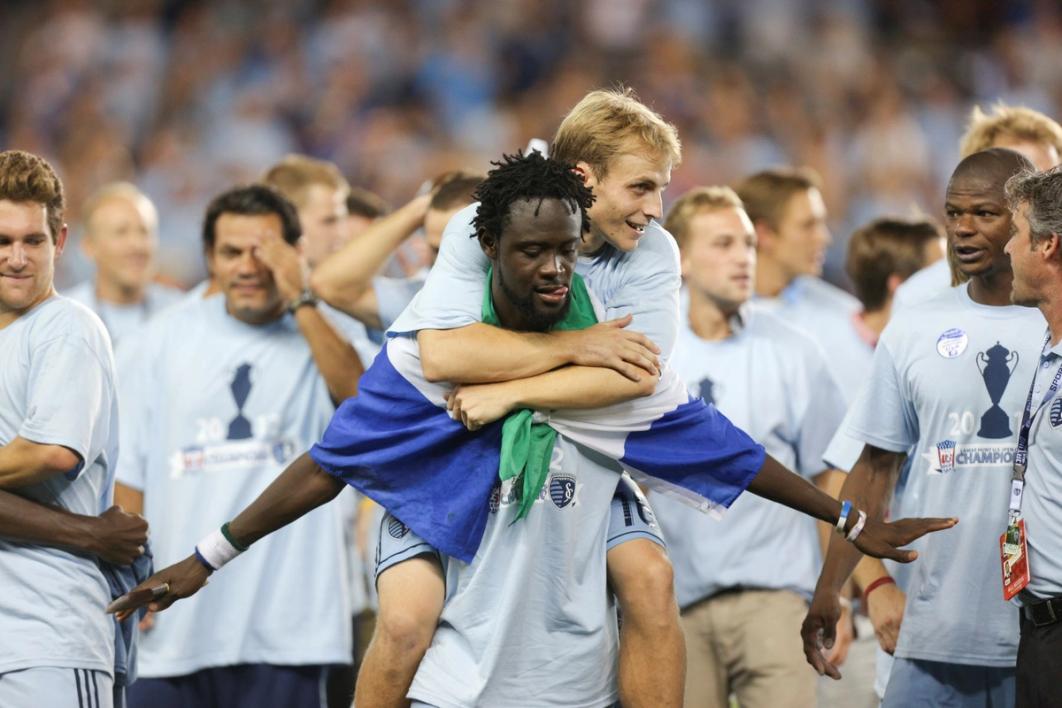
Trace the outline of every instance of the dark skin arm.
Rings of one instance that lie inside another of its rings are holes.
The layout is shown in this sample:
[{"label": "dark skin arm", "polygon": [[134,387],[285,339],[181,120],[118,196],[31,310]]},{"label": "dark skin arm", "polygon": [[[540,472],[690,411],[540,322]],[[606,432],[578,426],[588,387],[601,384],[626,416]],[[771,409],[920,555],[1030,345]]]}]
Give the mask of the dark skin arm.
[{"label": "dark skin arm", "polygon": [[[831,541],[808,614],[801,631],[806,659],[818,673],[839,680],[840,674],[836,667],[827,660],[822,650],[832,647],[834,640],[834,627],[841,610],[839,599],[841,589],[861,559],[861,555],[842,539],[835,537]],[[852,501],[854,506],[868,513],[868,528],[872,521],[879,524],[884,517],[901,467],[906,455],[867,445],[843,485],[841,496]]]},{"label": "dark skin arm", "polygon": [[[346,485],[340,480],[321,469],[312,459],[307,452],[294,461],[246,508],[229,523],[229,531],[241,545],[247,546],[303,516],[318,507],[334,499]],[[200,563],[193,553],[183,560],[160,571],[129,593],[169,585],[168,593],[148,605],[152,611],[164,610],[176,601],[194,594],[205,584],[211,572]],[[125,606],[120,599],[107,610],[117,612],[120,619],[124,619],[142,604]]]},{"label": "dark skin arm", "polygon": [[0,491],[0,537],[14,541],[60,548],[71,551],[90,554],[119,565],[131,563],[142,551],[147,539],[147,522],[140,516],[124,512],[115,505],[98,517],[75,514],[66,510],[37,503],[10,492]]}]

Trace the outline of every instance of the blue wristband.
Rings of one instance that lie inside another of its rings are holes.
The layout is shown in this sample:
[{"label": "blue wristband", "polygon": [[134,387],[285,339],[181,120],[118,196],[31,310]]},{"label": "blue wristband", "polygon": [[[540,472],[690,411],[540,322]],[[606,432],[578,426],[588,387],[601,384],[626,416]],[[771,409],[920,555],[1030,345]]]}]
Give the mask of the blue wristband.
[{"label": "blue wristband", "polygon": [[843,535],[845,532],[845,528],[847,521],[847,519],[852,509],[852,503],[849,499],[842,502],[842,503],[839,517],[836,526],[837,531]]}]

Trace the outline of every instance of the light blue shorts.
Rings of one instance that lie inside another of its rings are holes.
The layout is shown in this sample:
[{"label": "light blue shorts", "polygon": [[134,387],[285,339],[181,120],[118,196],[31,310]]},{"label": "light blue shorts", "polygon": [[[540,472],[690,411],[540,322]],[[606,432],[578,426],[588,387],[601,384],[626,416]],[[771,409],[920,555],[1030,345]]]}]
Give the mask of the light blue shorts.
[{"label": "light blue shorts", "polygon": [[114,708],[113,679],[106,672],[86,669],[51,667],[36,667],[0,674],[0,706],[7,708]]},{"label": "light blue shorts", "polygon": [[[625,475],[619,479],[611,504],[609,523],[606,540],[606,551],[624,543],[645,538],[667,549],[650,504],[635,483]],[[378,536],[375,569],[375,576],[377,580],[382,572],[408,559],[422,555],[431,555],[444,562],[439,553],[402,522],[387,512],[381,520]]]},{"label": "light blue shorts", "polygon": [[1015,669],[1011,667],[991,667],[966,665],[896,657],[894,661],[881,708],[1014,708],[1016,693]]}]

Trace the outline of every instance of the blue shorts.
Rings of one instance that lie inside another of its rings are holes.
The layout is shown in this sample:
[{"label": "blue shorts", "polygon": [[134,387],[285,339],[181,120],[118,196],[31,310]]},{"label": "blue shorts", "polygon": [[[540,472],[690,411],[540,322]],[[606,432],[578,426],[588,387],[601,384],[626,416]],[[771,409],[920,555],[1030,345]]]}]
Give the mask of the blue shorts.
[{"label": "blue shorts", "polygon": [[[610,550],[620,544],[639,539],[647,539],[667,549],[651,507],[639,488],[629,477],[623,475],[619,479],[611,504],[609,524],[606,540],[606,550]],[[437,551],[402,522],[387,512],[381,520],[377,544],[375,576],[377,580],[382,572],[408,559],[422,555],[432,555],[442,563],[443,559]]]},{"label": "blue shorts", "polygon": [[0,706],[16,708],[112,708],[118,708],[114,703],[113,680],[106,672],[95,670],[53,667],[35,667],[0,674]]},{"label": "blue shorts", "polygon": [[1014,667],[989,667],[920,660],[896,657],[894,661],[881,708],[1013,708],[1015,704],[1016,688],[1016,671]]},{"label": "blue shorts", "polygon": [[246,708],[320,708],[327,700],[326,684],[330,667],[321,665],[287,666],[260,664],[244,664],[206,669],[188,675],[160,678],[140,678],[127,689],[127,702],[128,708]]}]

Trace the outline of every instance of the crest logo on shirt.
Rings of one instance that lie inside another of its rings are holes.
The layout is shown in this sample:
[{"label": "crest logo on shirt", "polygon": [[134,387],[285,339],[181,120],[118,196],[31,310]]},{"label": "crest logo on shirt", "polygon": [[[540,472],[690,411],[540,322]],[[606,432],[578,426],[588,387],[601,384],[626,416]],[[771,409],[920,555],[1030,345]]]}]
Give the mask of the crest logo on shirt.
[{"label": "crest logo on shirt", "polygon": [[576,485],[575,475],[565,472],[560,472],[552,475],[549,486],[549,490],[550,498],[557,507],[562,509],[570,504],[575,499]]},{"label": "crest logo on shirt", "polygon": [[946,330],[940,335],[936,344],[936,348],[939,355],[948,359],[960,356],[966,349],[968,345],[968,337],[962,329],[956,328]]},{"label": "crest logo on shirt", "polygon": [[954,471],[955,467],[956,445],[955,441],[950,440],[946,440],[937,444],[937,455],[939,466],[939,472],[942,474],[949,474]]},{"label": "crest logo on shirt", "polygon": [[493,514],[498,512],[501,504],[501,489],[500,485],[495,485],[491,491],[488,504],[490,513]]},{"label": "crest logo on shirt", "polygon": [[400,539],[409,533],[409,528],[402,522],[393,516],[389,518],[388,525],[388,532],[390,536],[396,539]]},{"label": "crest logo on shirt", "polygon": [[1011,438],[1010,416],[998,405],[1013,374],[1019,359],[1018,353],[1007,349],[998,342],[986,351],[977,353],[976,362],[993,405],[981,416],[981,426],[977,433],[979,437],[991,439]]},{"label": "crest logo on shirt", "polygon": [[243,408],[252,389],[252,384],[250,374],[252,367],[248,362],[239,366],[231,383],[230,388],[237,410],[237,414],[229,424],[227,440],[243,440],[251,438],[253,434],[251,422],[243,414]]},{"label": "crest logo on shirt", "polygon": [[1057,428],[1062,426],[1062,397],[1055,399],[1051,405],[1049,419],[1052,427]]}]

